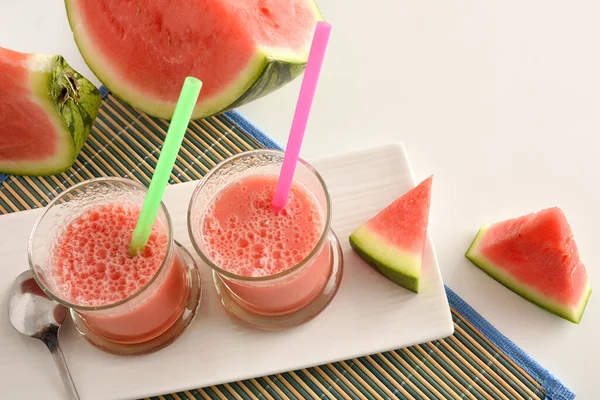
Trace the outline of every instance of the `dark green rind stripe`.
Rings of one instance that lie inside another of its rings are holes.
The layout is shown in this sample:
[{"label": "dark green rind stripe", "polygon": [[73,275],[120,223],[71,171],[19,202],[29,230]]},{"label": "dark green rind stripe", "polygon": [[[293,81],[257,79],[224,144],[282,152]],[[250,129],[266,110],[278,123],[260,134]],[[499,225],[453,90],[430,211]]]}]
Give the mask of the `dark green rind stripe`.
[{"label": "dark green rind stripe", "polygon": [[71,67],[62,56],[59,55],[54,57],[52,71],[48,77],[48,92],[56,112],[60,117],[64,127],[71,135],[74,145],[75,156],[83,146],[97,115],[102,100],[99,90],[88,80]]},{"label": "dark green rind stripe", "polygon": [[300,75],[306,67],[306,63],[294,63],[271,59],[267,59],[266,65],[262,72],[249,89],[238,99],[223,110],[222,112],[232,110],[257,99],[261,98],[286,85]]},{"label": "dark green rind stripe", "polygon": [[392,269],[387,265],[381,263],[378,259],[368,252],[363,250],[361,244],[352,234],[349,238],[349,242],[353,250],[370,265],[376,269],[380,273],[395,283],[404,288],[413,292],[418,293],[419,289],[419,278],[404,274],[401,273]]}]

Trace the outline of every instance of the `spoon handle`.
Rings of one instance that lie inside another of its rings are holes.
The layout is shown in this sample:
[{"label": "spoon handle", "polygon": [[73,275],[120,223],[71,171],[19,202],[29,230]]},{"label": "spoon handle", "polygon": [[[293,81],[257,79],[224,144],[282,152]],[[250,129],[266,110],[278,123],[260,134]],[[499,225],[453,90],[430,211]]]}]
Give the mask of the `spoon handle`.
[{"label": "spoon handle", "polygon": [[58,338],[56,332],[45,335],[43,340],[52,354],[55,364],[59,371],[66,389],[71,400],[79,400],[80,398],[73,381],[63,354],[58,342]]}]

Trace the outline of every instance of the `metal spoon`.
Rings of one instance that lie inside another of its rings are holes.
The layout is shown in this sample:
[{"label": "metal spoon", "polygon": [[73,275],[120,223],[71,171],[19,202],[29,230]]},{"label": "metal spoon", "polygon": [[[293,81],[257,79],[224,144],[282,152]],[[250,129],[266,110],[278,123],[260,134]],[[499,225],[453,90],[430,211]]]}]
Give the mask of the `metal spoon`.
[{"label": "metal spoon", "polygon": [[8,311],[10,320],[15,329],[24,335],[42,340],[50,350],[71,400],[76,400],[80,399],[58,342],[58,332],[67,314],[67,308],[50,299],[40,288],[34,278],[32,272],[28,270],[19,275],[14,282],[8,304]]}]

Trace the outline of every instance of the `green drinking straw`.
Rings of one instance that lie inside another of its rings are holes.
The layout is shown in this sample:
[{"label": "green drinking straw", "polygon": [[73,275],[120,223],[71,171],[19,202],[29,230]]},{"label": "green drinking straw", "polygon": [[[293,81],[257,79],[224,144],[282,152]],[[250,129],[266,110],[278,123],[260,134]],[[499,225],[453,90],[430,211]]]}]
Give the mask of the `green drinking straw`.
[{"label": "green drinking straw", "polygon": [[136,255],[144,248],[148,240],[166,187],[188,125],[202,86],[202,82],[194,77],[186,77],[167,132],[158,161],[147,192],[130,244],[130,255]]}]

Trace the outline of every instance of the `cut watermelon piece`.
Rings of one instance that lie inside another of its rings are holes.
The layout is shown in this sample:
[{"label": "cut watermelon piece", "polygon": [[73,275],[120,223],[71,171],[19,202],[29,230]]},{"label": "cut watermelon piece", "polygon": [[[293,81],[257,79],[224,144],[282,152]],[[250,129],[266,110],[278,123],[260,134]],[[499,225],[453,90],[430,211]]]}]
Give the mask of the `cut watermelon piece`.
[{"label": "cut watermelon piece", "polygon": [[422,265],[422,261],[427,232],[431,195],[432,176],[430,177],[397,199],[383,210],[355,230],[350,237],[350,244],[365,261],[377,269],[385,276],[397,284],[418,294]]},{"label": "cut watermelon piece", "polygon": [[0,47],[0,132],[0,173],[17,175],[51,175],[65,171],[71,166],[86,140],[97,114],[101,100],[101,95],[95,86],[70,67],[61,55],[27,54],[5,49]]},{"label": "cut watermelon piece", "polygon": [[323,18],[313,0],[204,0],[127,2],[120,0],[87,1],[81,0],[65,0],[68,17],[75,40],[88,66],[115,95],[131,105],[153,116],[171,119],[180,90],[186,76],[193,76],[203,81],[203,89],[191,118],[197,119],[220,113],[264,96],[286,84],[304,71],[316,23]]},{"label": "cut watermelon piece", "polygon": [[465,256],[478,267],[500,283],[529,301],[556,315],[575,323],[579,323],[591,293],[591,288],[585,267],[580,258],[578,248],[572,234],[570,226],[561,209],[554,207],[520,217],[482,226],[467,252]]}]

